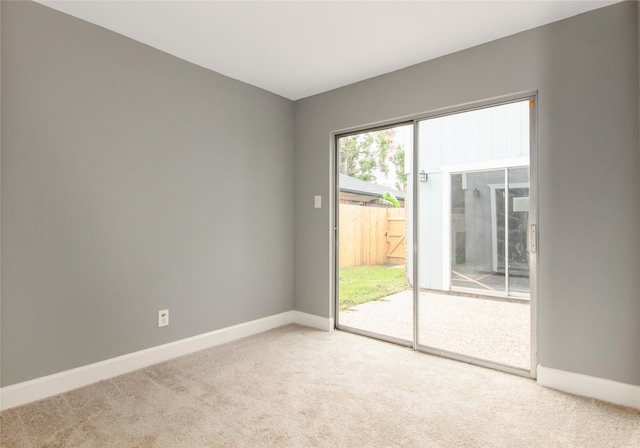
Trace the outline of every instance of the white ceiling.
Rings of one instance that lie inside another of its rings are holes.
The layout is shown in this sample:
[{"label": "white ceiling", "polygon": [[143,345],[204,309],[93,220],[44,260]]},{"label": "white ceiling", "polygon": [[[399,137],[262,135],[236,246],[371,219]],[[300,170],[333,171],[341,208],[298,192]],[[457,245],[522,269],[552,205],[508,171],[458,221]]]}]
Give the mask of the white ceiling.
[{"label": "white ceiling", "polygon": [[38,1],[53,8],[106,28],[201,66],[294,100],[309,96],[379,75],[620,1],[528,1],[524,0],[496,1],[471,0],[421,1],[123,1],[112,0],[55,1]]}]

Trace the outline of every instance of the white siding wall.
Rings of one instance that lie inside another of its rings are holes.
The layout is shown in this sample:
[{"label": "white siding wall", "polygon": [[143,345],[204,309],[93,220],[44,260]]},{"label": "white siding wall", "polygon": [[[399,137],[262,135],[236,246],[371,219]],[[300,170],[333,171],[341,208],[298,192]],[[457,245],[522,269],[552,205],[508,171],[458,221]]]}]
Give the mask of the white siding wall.
[{"label": "white siding wall", "polygon": [[[420,236],[419,240],[420,268],[419,276],[421,288],[440,289],[449,289],[450,241],[450,172],[469,171],[529,163],[529,101],[513,103],[434,118],[419,123],[419,171],[423,170],[429,174],[428,183],[420,183],[419,212]],[[408,247],[412,247],[412,220],[408,221]],[[407,260],[410,277],[412,272],[412,259]]]}]

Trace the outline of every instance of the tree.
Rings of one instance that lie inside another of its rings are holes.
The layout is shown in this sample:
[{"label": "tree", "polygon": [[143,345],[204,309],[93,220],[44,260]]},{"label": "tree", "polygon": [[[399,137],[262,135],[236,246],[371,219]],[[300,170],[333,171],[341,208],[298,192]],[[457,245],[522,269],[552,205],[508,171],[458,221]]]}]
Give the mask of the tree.
[{"label": "tree", "polygon": [[405,153],[404,149],[401,145],[399,149],[395,152],[393,158],[394,158],[396,179],[396,188],[399,190],[404,191],[407,182],[408,176],[405,172]]},{"label": "tree", "polygon": [[[404,146],[396,141],[396,128],[389,128],[383,130],[363,133],[340,138],[338,142],[339,148],[339,172],[369,182],[393,185],[399,190],[403,190],[408,176],[404,173]],[[393,168],[392,175],[389,174],[391,166]]]}]

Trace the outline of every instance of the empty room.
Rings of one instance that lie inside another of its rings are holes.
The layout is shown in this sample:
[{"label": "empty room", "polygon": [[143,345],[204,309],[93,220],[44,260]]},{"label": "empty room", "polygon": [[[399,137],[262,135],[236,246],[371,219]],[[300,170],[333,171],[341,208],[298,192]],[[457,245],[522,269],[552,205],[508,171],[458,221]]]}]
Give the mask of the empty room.
[{"label": "empty room", "polygon": [[4,1],[0,2],[1,245],[0,250],[0,447],[639,447],[640,441],[640,6],[637,1]]}]

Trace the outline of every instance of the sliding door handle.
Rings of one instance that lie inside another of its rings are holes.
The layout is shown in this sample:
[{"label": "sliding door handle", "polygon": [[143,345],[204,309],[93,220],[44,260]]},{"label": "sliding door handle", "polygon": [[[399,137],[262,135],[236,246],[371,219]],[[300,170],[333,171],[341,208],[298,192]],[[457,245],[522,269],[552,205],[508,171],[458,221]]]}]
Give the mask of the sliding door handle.
[{"label": "sliding door handle", "polygon": [[527,247],[527,251],[531,253],[536,253],[537,251],[537,226],[534,224],[530,224],[528,230]]}]

